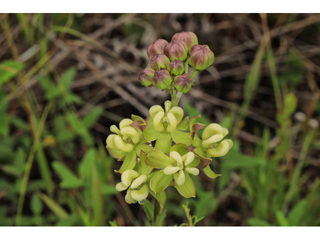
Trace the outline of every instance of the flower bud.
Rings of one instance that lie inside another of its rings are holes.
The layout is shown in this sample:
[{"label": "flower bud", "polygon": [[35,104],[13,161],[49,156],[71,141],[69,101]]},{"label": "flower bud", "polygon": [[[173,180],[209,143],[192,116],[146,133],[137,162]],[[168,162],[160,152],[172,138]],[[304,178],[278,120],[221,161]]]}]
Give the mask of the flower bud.
[{"label": "flower bud", "polygon": [[153,56],[160,54],[163,54],[164,52],[164,50],[165,46],[169,43],[165,40],[163,39],[159,39],[157,40],[150,45],[147,49],[147,53],[150,60]]},{"label": "flower bud", "polygon": [[156,71],[153,78],[152,79],[156,87],[162,89],[160,90],[165,90],[167,87],[171,85],[172,81],[172,79],[169,72],[166,70],[159,70],[161,71]]},{"label": "flower bud", "polygon": [[160,55],[155,55],[150,61],[151,68],[157,71],[165,69],[165,70],[169,70],[170,61],[167,56],[166,56],[163,54],[158,54]]},{"label": "flower bud", "polygon": [[180,92],[184,93],[188,93],[194,82],[194,81],[191,80],[188,74],[182,74],[184,75],[176,76],[174,79],[174,85],[176,89]]},{"label": "flower bud", "polygon": [[174,60],[170,63],[169,67],[171,75],[175,76],[182,75],[185,71],[183,62],[179,60]]},{"label": "flower bud", "polygon": [[213,64],[214,60],[214,55],[207,45],[194,45],[191,49],[191,53],[189,59],[188,58],[188,63],[194,70],[198,71],[202,71],[204,70]]},{"label": "flower bud", "polygon": [[187,58],[188,52],[186,43],[182,41],[173,41],[171,42],[165,46],[164,52],[167,57],[172,61],[176,59],[181,61],[185,61]]},{"label": "flower bud", "polygon": [[152,87],[153,85],[153,83],[152,79],[154,75],[154,73],[155,71],[149,68],[144,69],[142,72],[141,72],[139,76],[139,81],[140,79],[141,84],[147,87]]},{"label": "flower bud", "polygon": [[189,54],[191,49],[191,47],[197,44],[198,44],[198,40],[196,35],[192,32],[180,32],[182,33],[177,33],[172,37],[172,41],[182,41],[186,43]]}]

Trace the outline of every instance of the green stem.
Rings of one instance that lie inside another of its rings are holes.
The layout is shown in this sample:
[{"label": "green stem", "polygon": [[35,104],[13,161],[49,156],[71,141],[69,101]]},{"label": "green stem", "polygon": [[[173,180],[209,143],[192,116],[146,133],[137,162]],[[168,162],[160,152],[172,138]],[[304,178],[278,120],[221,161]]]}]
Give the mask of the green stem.
[{"label": "green stem", "polygon": [[154,199],[154,209],[153,220],[152,222],[153,226],[156,226],[158,216],[160,215],[160,205],[158,201],[156,200],[158,199]]},{"label": "green stem", "polygon": [[194,77],[198,72],[199,71],[194,70],[190,76],[191,79],[195,78]]},{"label": "green stem", "polygon": [[185,73],[188,74],[188,62],[186,60],[185,65]]},{"label": "green stem", "polygon": [[172,105],[172,107],[178,106],[180,100],[183,94],[182,92],[174,91],[173,92],[171,95]]}]

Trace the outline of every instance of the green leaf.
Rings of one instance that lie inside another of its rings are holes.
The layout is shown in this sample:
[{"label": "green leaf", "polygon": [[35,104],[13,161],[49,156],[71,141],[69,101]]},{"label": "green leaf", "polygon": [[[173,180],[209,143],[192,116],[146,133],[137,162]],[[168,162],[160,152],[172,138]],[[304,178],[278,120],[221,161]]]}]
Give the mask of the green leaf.
[{"label": "green leaf", "polygon": [[43,206],[42,202],[37,194],[33,194],[31,198],[30,205],[30,207],[34,215],[40,215],[41,211],[43,210]]},{"label": "green leaf", "polygon": [[54,169],[58,174],[62,180],[61,184],[59,185],[63,188],[77,188],[81,186],[83,186],[83,181],[78,178],[77,178],[75,174],[61,163],[56,161],[52,163],[52,165]]},{"label": "green leaf", "polygon": [[178,124],[176,129],[179,130],[184,131],[188,131],[189,129],[189,118],[188,116],[184,118],[182,122]]},{"label": "green leaf", "polygon": [[0,136],[3,135],[1,136],[7,137],[9,133],[9,119],[8,115],[1,115],[0,118]]},{"label": "green leaf", "polygon": [[194,184],[190,176],[188,176],[190,175],[185,173],[185,183],[183,185],[179,185],[175,184],[176,189],[177,189],[180,194],[181,195],[186,198],[194,197],[196,196],[196,192]]},{"label": "green leaf", "polygon": [[162,132],[159,137],[157,141],[156,140],[155,149],[156,149],[163,152],[164,153],[169,154],[172,143],[170,134],[166,132]]},{"label": "green leaf", "polygon": [[100,182],[97,171],[95,165],[93,165],[92,168],[92,206],[94,214],[94,218],[93,223],[94,226],[103,226],[104,224],[104,219],[103,202],[103,198],[102,198]]},{"label": "green leaf", "polygon": [[173,178],[173,175],[168,175],[164,174],[163,170],[156,172],[152,178],[150,182],[150,188],[154,191],[156,195],[163,191],[168,187],[171,182]]},{"label": "green leaf", "polygon": [[163,208],[165,203],[167,199],[165,191],[160,192],[160,193],[157,194],[156,195],[154,191],[150,189],[150,193],[156,198],[159,203],[161,207],[162,208]]},{"label": "green leaf", "polygon": [[101,183],[101,194],[105,196],[113,195],[114,194],[118,193],[118,192],[114,186],[109,184]]},{"label": "green leaf", "polygon": [[234,151],[232,150],[225,156],[221,158],[225,160],[224,163],[223,163],[226,168],[231,168],[231,169],[244,167],[242,168],[244,168],[256,166],[264,166],[266,163],[264,159],[262,157],[258,156],[250,156],[244,155]]},{"label": "green leaf", "polygon": [[143,206],[145,212],[147,217],[150,221],[153,219],[153,214],[154,208],[152,204],[151,205],[150,201],[146,200]]},{"label": "green leaf", "polygon": [[134,168],[136,164],[136,153],[133,149],[133,151],[129,152],[126,156],[124,161],[121,167],[118,172],[122,174],[123,172],[127,170],[130,170],[134,169]]},{"label": "green leaf", "polygon": [[148,153],[147,157],[146,162],[149,166],[156,168],[166,168],[169,164],[170,166],[171,161],[169,157],[162,152],[158,150],[150,150]]},{"label": "green leaf", "polygon": [[61,77],[61,82],[67,90],[68,88],[69,90],[72,81],[73,81],[74,78],[76,74],[76,68],[74,67],[69,68],[66,72],[65,71]]},{"label": "green leaf", "polygon": [[84,126],[88,129],[89,129],[95,124],[102,114],[104,110],[102,107],[96,107],[92,109],[91,110],[82,120]]},{"label": "green leaf", "polygon": [[182,143],[188,145],[188,146],[191,145],[193,140],[192,141],[191,133],[183,132],[177,130],[175,131],[170,134],[174,142],[178,144],[178,143]]},{"label": "green leaf", "polygon": [[141,154],[140,155],[140,169],[139,171],[140,175],[148,175],[152,170],[154,168],[146,164],[147,155],[148,155],[147,153],[143,153]]},{"label": "green leaf", "polygon": [[212,171],[210,167],[210,165],[209,165],[205,168],[203,168],[204,171],[206,175],[210,178],[214,179],[220,176],[221,176],[221,174],[217,174]]},{"label": "green leaf", "polygon": [[307,206],[307,202],[306,200],[302,200],[297,204],[296,204],[289,214],[288,219],[291,227],[292,226],[301,226],[300,221],[303,217],[304,213],[306,212],[305,210]]},{"label": "green leaf", "polygon": [[0,87],[5,83],[9,81],[9,80],[17,75],[20,71],[24,69],[24,65],[23,63],[19,63],[12,60],[4,60],[6,61],[2,61],[0,65]]},{"label": "green leaf", "polygon": [[143,137],[148,141],[152,141],[156,140],[159,136],[161,132],[156,131],[154,128],[146,128],[143,132]]},{"label": "green leaf", "polygon": [[284,216],[283,212],[279,211],[276,212],[276,217],[280,226],[289,226],[289,224],[288,219]]},{"label": "green leaf", "polygon": [[80,165],[79,163],[79,168],[78,172],[80,176],[82,179],[86,179],[90,177],[91,176],[91,172],[92,166],[94,162],[95,158],[95,149],[89,149],[86,153],[82,159]]},{"label": "green leaf", "polygon": [[65,219],[68,218],[69,215],[68,214],[62,207],[53,200],[44,194],[40,193],[37,193],[39,196],[45,203],[56,216],[61,219]]}]

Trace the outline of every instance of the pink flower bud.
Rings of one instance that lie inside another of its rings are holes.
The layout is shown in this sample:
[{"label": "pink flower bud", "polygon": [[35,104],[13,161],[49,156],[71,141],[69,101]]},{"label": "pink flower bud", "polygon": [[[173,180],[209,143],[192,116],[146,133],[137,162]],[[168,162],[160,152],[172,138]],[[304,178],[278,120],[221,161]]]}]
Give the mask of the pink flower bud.
[{"label": "pink flower bud", "polygon": [[171,75],[175,76],[182,75],[185,71],[183,62],[179,60],[174,60],[170,63],[169,67]]},{"label": "pink flower bud", "polygon": [[165,46],[164,52],[167,57],[172,61],[176,59],[181,61],[185,61],[187,58],[188,52],[186,43],[182,41],[173,41],[171,42]]},{"label": "pink flower bud", "polygon": [[145,69],[141,72],[139,76],[139,81],[140,79],[141,84],[147,87],[152,87],[154,83],[153,83],[152,79],[154,75],[155,71],[149,68],[147,68]]},{"label": "pink flower bud", "polygon": [[184,75],[176,76],[174,79],[174,85],[176,89],[180,92],[184,93],[188,93],[194,82],[189,76],[188,74],[182,74]]},{"label": "pink flower bud", "polygon": [[161,71],[156,71],[153,78],[154,85],[162,90],[164,90],[171,85],[172,81],[172,79],[170,73],[166,70],[159,70]]},{"label": "pink flower bud", "polygon": [[188,58],[188,63],[194,70],[201,71],[205,70],[207,68],[213,64],[214,60],[214,55],[207,45],[194,45],[191,49],[191,53],[189,59]]},{"label": "pink flower bud", "polygon": [[163,54],[164,52],[164,50],[165,46],[169,43],[165,40],[163,39],[159,39],[157,40],[150,45],[147,49],[147,53],[150,60],[153,56],[154,56],[158,54]]},{"label": "pink flower bud", "polygon": [[163,54],[158,54],[160,55],[155,55],[150,61],[151,68],[157,71],[165,69],[169,70],[169,68],[170,60]]},{"label": "pink flower bud", "polygon": [[189,53],[191,49],[194,45],[198,44],[198,40],[196,35],[192,32],[180,32],[182,33],[177,33],[172,37],[172,41],[181,41],[185,42],[187,46],[188,51]]}]

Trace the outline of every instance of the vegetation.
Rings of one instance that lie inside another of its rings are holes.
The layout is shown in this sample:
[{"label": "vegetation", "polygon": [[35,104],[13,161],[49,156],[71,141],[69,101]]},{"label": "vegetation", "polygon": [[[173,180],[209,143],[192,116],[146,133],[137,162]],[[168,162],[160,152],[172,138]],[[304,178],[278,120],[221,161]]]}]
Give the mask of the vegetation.
[{"label": "vegetation", "polygon": [[196,121],[207,125],[213,121],[230,130],[228,137],[235,143],[227,155],[213,160],[211,166],[215,173],[222,174],[218,178],[208,179],[202,170],[197,178],[192,178],[197,190],[196,198],[184,199],[172,188],[167,189],[166,211],[156,219],[158,225],[218,226],[225,225],[282,226],[320,226],[320,152],[319,117],[320,113],[319,66],[319,46],[320,14],[95,14],[0,14],[0,226],[26,225],[83,226],[152,225],[154,208],[148,200],[145,205],[134,204],[128,205],[124,199],[124,193],[119,193],[114,187],[120,180],[120,174],[113,172],[122,165],[108,154],[105,141],[110,132],[110,126],[134,114],[146,118],[150,107],[165,102],[171,96],[158,89],[142,87],[137,75],[150,63],[145,49],[158,38],[169,39],[175,33],[185,30],[195,32],[201,44],[207,44],[215,54],[214,66],[196,75],[194,86],[179,103],[189,117],[203,115]]}]

